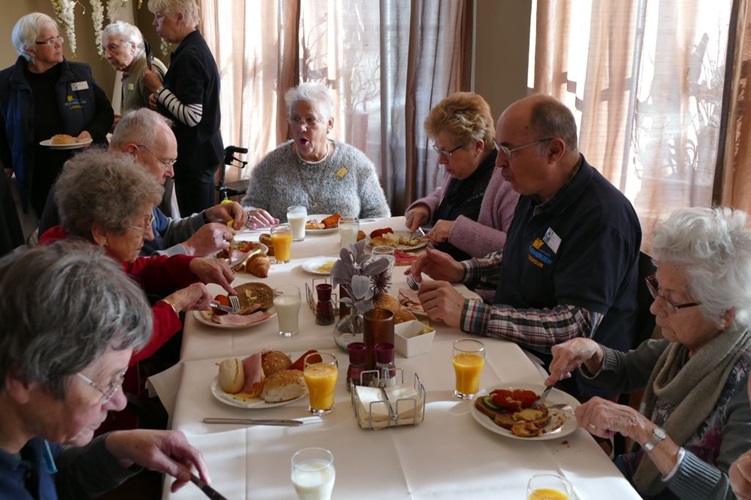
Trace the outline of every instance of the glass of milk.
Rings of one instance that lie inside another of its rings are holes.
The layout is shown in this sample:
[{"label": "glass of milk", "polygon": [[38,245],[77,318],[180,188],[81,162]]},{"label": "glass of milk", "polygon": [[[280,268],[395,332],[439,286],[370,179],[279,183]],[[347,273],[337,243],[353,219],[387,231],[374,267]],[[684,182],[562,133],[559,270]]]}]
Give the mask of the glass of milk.
[{"label": "glass of milk", "polygon": [[301,297],[300,290],[297,286],[291,285],[283,285],[275,288],[273,302],[277,315],[279,326],[279,335],[283,337],[291,337],[299,333],[299,329],[298,320],[301,303]]},{"label": "glass of milk", "polygon": [[341,244],[341,248],[348,248],[349,245],[354,245],[357,241],[357,236],[359,229],[359,220],[355,217],[341,217],[338,223]]},{"label": "glass of milk", "polygon": [[321,448],[305,448],[296,452],[291,458],[291,478],[299,499],[304,500],[330,500],[335,481],[335,472],[333,455],[329,450]]},{"label": "glass of milk", "polygon": [[287,218],[292,234],[293,241],[303,241],[305,237],[305,225],[307,217],[307,208],[304,206],[292,206],[287,208]]}]

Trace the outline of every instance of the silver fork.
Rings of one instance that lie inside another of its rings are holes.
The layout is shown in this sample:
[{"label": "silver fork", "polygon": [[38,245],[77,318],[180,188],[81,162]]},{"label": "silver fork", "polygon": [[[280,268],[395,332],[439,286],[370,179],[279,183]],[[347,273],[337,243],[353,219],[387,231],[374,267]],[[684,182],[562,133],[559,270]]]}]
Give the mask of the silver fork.
[{"label": "silver fork", "polygon": [[419,283],[415,280],[412,274],[408,274],[406,280],[407,284],[409,288],[415,291],[418,291],[420,287]]},{"label": "silver fork", "polygon": [[239,299],[236,295],[228,295],[231,306],[236,310],[240,311],[240,306]]}]

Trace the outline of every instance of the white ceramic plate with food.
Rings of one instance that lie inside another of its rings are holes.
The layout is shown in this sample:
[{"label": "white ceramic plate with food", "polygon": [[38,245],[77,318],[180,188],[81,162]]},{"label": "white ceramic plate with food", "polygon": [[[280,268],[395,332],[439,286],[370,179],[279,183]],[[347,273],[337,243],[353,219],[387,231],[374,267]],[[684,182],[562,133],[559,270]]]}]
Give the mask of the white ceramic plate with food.
[{"label": "white ceramic plate with food", "polygon": [[[407,252],[418,250],[423,248],[427,246],[430,241],[427,237],[420,236],[416,236],[412,238],[420,241],[415,245],[410,246],[410,245],[401,244],[401,243],[394,247],[395,249]],[[407,231],[394,231],[394,235],[401,237],[399,238],[405,237],[409,238],[413,235]],[[369,236],[367,245],[370,249],[374,246],[372,242]],[[387,246],[393,246],[392,244]]]},{"label": "white ceramic plate with food", "polygon": [[[475,408],[475,401],[472,401],[470,414],[479,424],[492,432],[508,438],[529,441],[542,441],[556,439],[566,436],[574,432],[578,427],[575,416],[570,412],[558,409],[550,409],[551,421],[545,428],[546,432],[539,436],[531,437],[522,437],[514,435],[511,431],[498,425],[489,417]],[[581,404],[574,397],[560,390],[553,388],[546,399],[546,405],[561,404],[568,404],[573,410]],[[481,390],[475,398],[480,398],[497,389],[505,389],[509,390],[520,389],[533,391],[539,395],[544,388],[541,384],[514,384],[513,386],[507,385],[500,385]]]},{"label": "white ceramic plate with food", "polygon": [[[338,227],[332,227],[334,228],[318,229],[306,229],[306,235],[323,235],[330,234],[334,233],[338,231]],[[306,222],[314,220],[320,223],[325,218],[330,216],[332,214],[314,214],[306,216]]]},{"label": "white ceramic plate with food", "polygon": [[215,323],[210,319],[213,314],[212,310],[206,311],[194,311],[194,316],[199,323],[216,328],[234,330],[252,328],[256,327],[269,321],[276,316],[276,312],[273,306],[266,311],[270,316],[257,322],[246,325],[236,325]]},{"label": "white ceramic plate with food", "polygon": [[247,409],[267,409],[287,405],[302,398],[307,396],[307,391],[298,397],[288,401],[272,403],[268,403],[259,397],[253,398],[248,398],[238,394],[229,394],[223,391],[216,376],[212,381],[210,387],[212,395],[219,401],[230,406]]},{"label": "white ceramic plate with food", "polygon": [[307,260],[301,265],[302,269],[310,273],[321,275],[330,275],[331,270],[338,257],[316,257]]},{"label": "white ceramic plate with food", "polygon": [[51,139],[45,140],[40,142],[40,145],[48,147],[52,149],[61,150],[79,149],[84,147],[92,143],[94,141],[90,138],[87,138],[75,143],[67,144],[53,144]]}]

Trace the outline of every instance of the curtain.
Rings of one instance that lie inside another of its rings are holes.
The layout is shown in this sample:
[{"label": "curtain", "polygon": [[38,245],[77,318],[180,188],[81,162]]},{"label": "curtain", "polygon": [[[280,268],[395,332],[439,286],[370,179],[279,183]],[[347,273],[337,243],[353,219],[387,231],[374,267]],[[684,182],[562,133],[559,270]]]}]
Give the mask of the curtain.
[{"label": "curtain", "polygon": [[728,37],[732,3],[701,0],[638,0],[621,2],[538,0],[533,9],[529,83],[530,91],[553,95],[569,105],[577,117],[580,133],[580,150],[599,170],[633,202],[641,222],[646,250],[654,224],[676,208],[690,206],[710,206],[718,153]]},{"label": "curtain", "polygon": [[374,163],[393,213],[400,214],[412,200],[434,190],[440,178],[436,170],[437,158],[430,148],[423,130],[422,121],[431,107],[450,93],[469,89],[471,53],[473,0],[384,0],[377,2],[370,0],[200,0],[202,33],[216,58],[221,78],[222,134],[226,144],[248,147],[249,167],[242,171],[231,169],[227,171],[227,181],[249,177],[252,166],[289,137],[284,91],[304,81],[322,81],[330,87],[335,103],[332,137],[360,148]]}]

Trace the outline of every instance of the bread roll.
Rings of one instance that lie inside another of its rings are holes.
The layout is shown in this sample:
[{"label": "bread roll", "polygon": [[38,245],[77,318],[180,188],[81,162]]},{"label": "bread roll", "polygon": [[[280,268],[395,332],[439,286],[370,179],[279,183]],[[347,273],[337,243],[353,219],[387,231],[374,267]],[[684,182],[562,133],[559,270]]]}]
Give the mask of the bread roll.
[{"label": "bread roll", "polygon": [[276,373],[266,378],[261,393],[261,398],[268,403],[282,402],[291,400],[299,397],[303,395],[307,392],[307,388],[302,371],[298,370],[285,370]]},{"label": "bread roll", "polygon": [[57,134],[52,136],[51,140],[51,144],[75,144],[77,139],[67,134]]},{"label": "bread roll", "polygon": [[270,234],[266,233],[259,235],[259,241],[260,243],[265,245],[268,249],[267,255],[270,256],[274,256],[274,249]]},{"label": "bread roll", "polygon": [[243,366],[241,360],[237,358],[230,358],[222,361],[219,365],[219,381],[221,389],[228,394],[235,394],[241,391],[245,382]]},{"label": "bread roll", "polygon": [[292,360],[285,353],[278,351],[270,351],[262,354],[262,364],[264,375],[268,377],[278,372],[289,369],[292,364]]}]

